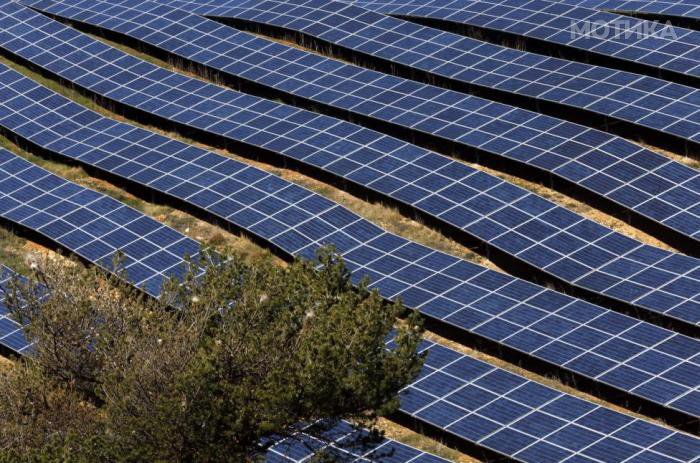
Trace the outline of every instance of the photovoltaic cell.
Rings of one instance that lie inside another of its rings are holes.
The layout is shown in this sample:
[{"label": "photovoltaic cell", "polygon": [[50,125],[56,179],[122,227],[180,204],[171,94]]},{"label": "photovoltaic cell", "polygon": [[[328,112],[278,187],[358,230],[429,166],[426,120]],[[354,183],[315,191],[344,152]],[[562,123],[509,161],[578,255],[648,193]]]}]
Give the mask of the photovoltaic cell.
[{"label": "photovoltaic cell", "polygon": [[407,17],[432,19],[508,33],[588,52],[606,58],[615,58],[650,67],[651,72],[661,69],[693,77],[700,77],[700,32],[628,17],[602,11],[545,0],[356,0],[351,2],[364,8],[381,13]]},{"label": "photovoltaic cell", "polygon": [[692,240],[692,246],[700,245],[700,174],[692,169],[617,137],[571,123],[483,99],[406,80],[346,64],[263,39],[165,5],[137,0],[106,2],[90,0],[63,0],[59,2],[28,2],[49,13],[117,32],[233,77],[248,80],[278,91],[425,134],[471,149],[478,149],[559,177],[665,227],[661,232],[669,239],[668,228]]},{"label": "photovoltaic cell", "polygon": [[[320,245],[332,244],[342,253],[356,281],[366,275],[385,299],[401,298],[405,305],[474,335],[504,345],[566,371],[573,372],[689,417],[699,417],[700,345],[698,341],[448,255],[390,234],[342,207],[310,191],[242,163],[97,114],[5,67],[0,73],[0,111],[0,125],[44,149],[155,190],[213,214],[234,227],[241,227],[292,256],[313,258]],[[23,116],[24,108],[30,111],[33,121]],[[659,390],[665,391],[662,403],[657,399]],[[35,130],[34,122],[42,124],[43,130]],[[17,108],[8,112],[8,105]]]},{"label": "photovoltaic cell", "polygon": [[[562,280],[686,324],[697,325],[700,321],[700,271],[696,259],[645,245],[610,230],[526,191],[459,163],[352,124],[229,90],[175,73],[140,60],[14,3],[0,6],[1,21],[15,38],[0,43],[3,48],[78,85],[111,99],[160,117],[322,168],[412,206],[461,229]],[[10,128],[51,147],[59,144],[51,134],[37,130],[23,118],[14,118],[13,114],[32,104],[34,97],[23,96],[3,106],[9,112],[3,124]],[[16,92],[9,81],[5,92]],[[202,200],[208,202],[219,198],[215,196]]]},{"label": "photovoltaic cell", "polygon": [[107,196],[65,180],[23,159],[4,149],[0,149],[0,218],[25,227],[60,245],[81,257],[106,269],[112,269],[115,254],[119,251],[124,255],[123,267],[130,281],[154,296],[158,295],[166,278],[182,275],[188,269],[183,257],[187,254],[197,259],[200,249],[199,244],[176,231]]},{"label": "photovoltaic cell", "polygon": [[661,16],[691,18],[700,19],[700,3],[695,0],[679,0],[675,1],[667,0],[553,0],[562,3],[577,6],[602,10],[623,12],[628,13],[643,13]]},{"label": "photovoltaic cell", "polygon": [[700,90],[646,76],[524,52],[445,32],[394,18],[339,1],[311,0],[300,2],[269,0],[210,0],[204,3],[187,0],[157,0],[157,1],[211,17],[237,19],[299,32],[366,57],[396,64],[475,88],[493,89],[575,110],[583,110],[681,139],[693,144],[700,142]]}]

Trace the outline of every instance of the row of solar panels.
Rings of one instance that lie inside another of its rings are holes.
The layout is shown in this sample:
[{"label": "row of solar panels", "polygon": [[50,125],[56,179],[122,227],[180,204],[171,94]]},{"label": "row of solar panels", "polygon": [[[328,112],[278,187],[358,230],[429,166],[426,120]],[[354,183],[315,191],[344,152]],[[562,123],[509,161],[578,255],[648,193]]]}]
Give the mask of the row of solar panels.
[{"label": "row of solar panels", "polygon": [[624,140],[568,122],[479,98],[418,83],[329,59],[232,29],[199,16],[154,2],[66,0],[59,2],[32,3],[45,12],[123,35],[230,78],[256,84],[266,96],[275,91],[284,96],[321,105],[378,123],[385,123],[412,140],[421,135],[434,146],[446,146],[448,151],[478,152],[482,155],[525,166],[577,187],[587,195],[612,202],[634,215],[649,222],[649,229],[669,241],[686,243],[689,250],[700,245],[700,180],[696,171]]},{"label": "row of solar panels", "polygon": [[[585,462],[622,460],[632,458],[642,461],[684,462],[700,458],[700,439],[631,417],[557,391],[441,346],[425,342],[421,349],[429,352],[425,365],[418,379],[401,393],[401,411],[419,421],[436,427],[466,441],[525,462],[563,461],[572,457]],[[153,265],[152,256],[170,256],[172,245],[165,249],[158,248],[156,234],[167,230],[173,244],[192,243],[188,238],[162,225],[148,226],[153,220],[122,204],[115,208],[110,198],[66,181],[4,150],[0,150],[0,204],[7,204],[7,199],[32,195],[31,205],[11,202],[14,207],[2,211],[2,217],[11,221],[23,216],[22,226],[47,223],[37,232],[63,242],[65,246],[90,260],[84,249],[95,243],[109,242],[116,233],[105,230],[100,236],[91,236],[86,242],[63,239],[76,231],[64,228],[64,224],[81,214],[90,221],[83,223],[80,231],[98,233],[94,223],[108,223],[115,232],[123,232],[137,225],[144,238],[135,237],[142,245],[153,244],[152,249],[139,257],[127,250],[128,261],[140,257],[141,262]],[[300,461],[311,452],[301,442],[289,441],[274,447],[268,457],[269,461]],[[386,461],[441,461],[391,441],[384,441],[380,450],[398,449]],[[19,351],[32,349],[17,343],[23,338],[15,323],[8,334],[0,333],[0,339],[7,347]],[[178,266],[167,264],[173,272],[185,264],[181,259]],[[39,188],[48,192],[40,194],[31,188]],[[104,267],[104,260],[91,260]],[[4,308],[2,321],[9,321]],[[3,270],[5,283],[10,272]],[[372,447],[361,455],[371,454]],[[124,249],[134,249],[127,244]]]},{"label": "row of solar panels", "polygon": [[263,24],[286,31],[292,31],[305,37],[370,60],[374,66],[384,65],[398,72],[439,83],[461,91],[481,92],[490,98],[513,104],[538,107],[542,111],[571,116],[586,114],[580,121],[599,123],[606,120],[622,126],[653,132],[655,140],[672,139],[685,143],[696,154],[700,138],[698,106],[700,92],[693,88],[642,75],[520,51],[404,21],[339,1],[309,0],[305,2],[248,0],[243,2],[227,0],[200,2],[188,0],[158,0],[156,1],[210,17],[242,23]]},{"label": "row of solar panels", "polygon": [[[392,274],[376,284],[384,295],[389,298],[399,294],[412,295],[414,302],[421,302],[421,295],[415,291],[421,281],[412,282],[409,278],[421,278],[432,297],[432,306],[424,305],[432,310],[445,309],[451,301],[453,307],[447,315],[452,315],[453,320],[459,320],[460,311],[465,323],[481,336],[504,341],[512,337],[512,341],[516,342],[516,335],[520,333],[520,342],[533,339],[533,334],[544,336],[546,340],[538,347],[547,346],[549,350],[542,349],[541,355],[553,364],[573,353],[561,348],[567,344],[556,339],[568,336],[569,348],[576,347],[576,342],[589,344],[581,346],[571,359],[580,360],[585,357],[584,364],[594,365],[608,355],[629,349],[628,344],[636,344],[644,346],[644,342],[652,342],[659,349],[655,353],[657,361],[666,361],[665,357],[683,352],[691,355],[688,360],[697,356],[697,345],[695,341],[593,306],[587,305],[566,297],[502,275],[487,271],[407,242],[397,237],[391,236],[356,217],[347,217],[349,213],[310,193],[297,198],[293,196],[303,191],[277,179],[260,182],[261,190],[271,197],[270,190],[277,194],[275,199],[287,202],[282,207],[286,214],[273,214],[280,209],[280,203],[264,201],[261,193],[248,190],[245,186],[269,176],[263,172],[261,177],[242,164],[230,164],[223,158],[177,143],[132,127],[102,118],[43,89],[29,80],[6,69],[3,73],[3,88],[8,104],[3,106],[3,125],[10,130],[55,153],[76,159],[150,187],[187,202],[196,207],[209,208],[213,214],[225,217],[233,223],[269,240],[292,254],[309,255],[318,244],[326,241],[337,242],[345,245],[348,251],[356,251],[356,261],[349,259],[357,275],[370,269],[369,275],[379,277]],[[457,421],[440,426],[462,437],[508,455],[514,455],[519,452],[518,458],[528,461],[538,461],[555,454],[558,459],[569,457],[571,453],[562,452],[561,445],[556,441],[544,439],[528,430],[525,434],[533,440],[521,437],[515,429],[508,428],[504,434],[497,428],[481,437],[470,434],[466,418],[464,424],[457,414]],[[18,222],[38,215],[37,222],[26,220],[23,225],[36,230],[53,239],[63,239],[62,244],[67,247],[78,245],[75,249],[93,249],[98,241],[97,250],[104,250],[102,244],[121,246],[130,243],[131,235],[125,233],[120,236],[98,235],[99,227],[94,230],[82,230],[88,236],[76,234],[77,238],[65,238],[71,230],[62,229],[64,223],[46,222],[46,216],[39,214],[23,215],[32,211],[24,210],[11,221]],[[134,259],[128,263],[137,276],[134,281],[162,280],[161,273],[174,271],[179,265],[169,261],[170,255],[165,253],[153,258],[156,252],[152,250],[141,250],[142,243],[134,247]],[[682,378],[681,382],[697,376],[693,368],[698,369],[697,363],[689,361],[681,363],[678,371],[651,387],[666,392],[670,391],[667,382],[673,383],[677,378]],[[443,422],[450,413],[457,413],[446,405],[459,409],[474,403],[477,399],[470,396],[468,401],[458,401],[457,397],[449,400],[435,413],[425,413],[427,423]],[[609,452],[608,448],[622,448],[617,441],[601,442],[594,443],[590,448],[581,447],[583,454],[596,458]],[[194,84],[170,74],[170,80],[160,80],[173,89],[196,91],[205,87],[186,87]],[[494,416],[500,416],[496,411],[485,415],[478,413],[468,423],[473,423],[474,429],[485,430],[489,428],[487,423],[478,420],[492,420]],[[644,361],[639,357],[651,352],[645,348],[633,347],[627,360],[634,360],[648,368],[653,364],[648,358]],[[438,376],[439,381],[424,390],[417,390],[436,397],[441,397],[436,393],[442,388],[454,391],[443,383],[449,380]],[[470,311],[453,306],[464,297],[474,297],[475,294],[480,295]],[[626,367],[614,358],[606,358],[613,363],[601,371],[601,383],[616,375],[603,375],[617,365]],[[73,212],[72,207],[64,205],[65,209],[51,210],[55,217],[66,217]],[[142,153],[138,160],[122,158],[114,153],[127,150],[131,153]],[[498,406],[512,416],[519,417],[516,407],[509,403]],[[275,107],[260,108],[261,102],[252,103],[248,100],[248,108],[258,105],[255,109],[268,115]],[[693,387],[687,389],[681,397],[688,396],[686,402],[697,405],[698,400],[692,395]],[[240,183],[223,183],[234,173],[239,174],[242,170],[246,173],[237,179]],[[629,377],[632,363],[624,370],[617,372],[619,378]],[[659,371],[648,375],[653,381],[659,380],[666,372]],[[451,280],[435,278],[442,273],[454,280],[451,287],[444,285]],[[22,113],[20,106],[39,101],[31,106],[30,112]],[[351,236],[366,241],[369,245],[347,241]],[[474,285],[463,284],[454,277],[473,281]],[[693,445],[683,442],[682,451],[693,449]],[[229,196],[230,202],[225,202],[225,194],[234,192],[242,194]],[[31,123],[32,119],[39,121],[39,132]],[[417,156],[435,157],[421,150]],[[105,50],[95,47],[90,51],[97,54]],[[66,44],[75,36],[63,35]],[[566,443],[563,448],[571,451],[573,443]],[[296,234],[285,234],[291,228],[299,230]],[[598,323],[584,326],[591,318]],[[247,214],[231,214],[240,211],[248,209]],[[91,258],[82,253],[89,260],[98,262],[99,258]],[[41,21],[37,16],[26,22]],[[311,121],[303,121],[310,127],[315,127]],[[510,298],[511,302],[506,307],[501,305]],[[507,314],[513,319],[499,317],[503,313]],[[486,318],[472,319],[480,313]],[[306,228],[296,228],[296,224],[307,225]],[[575,435],[581,445],[581,433]],[[18,180],[21,176],[12,175],[12,180]],[[654,459],[663,460],[658,454],[654,454]],[[144,229],[144,237],[149,236],[149,231]],[[626,450],[619,450],[617,455],[623,455]],[[595,339],[595,332],[604,336]],[[315,122],[322,125],[324,117]],[[560,316],[547,315],[556,311]],[[681,454],[681,460],[691,454]],[[83,75],[73,77],[77,82]],[[518,304],[525,299],[529,304]],[[635,392],[643,395],[642,388]],[[504,418],[503,424],[512,423]],[[496,286],[506,286],[495,291]],[[333,212],[324,215],[330,208]],[[217,192],[216,185],[223,190]],[[421,265],[410,265],[417,261]],[[494,309],[502,311],[493,314]],[[473,172],[464,177],[474,176]],[[364,143],[374,143],[373,139]],[[698,412],[690,412],[696,417]],[[293,226],[286,222],[292,220]],[[481,292],[474,293],[478,287]],[[420,273],[433,270],[428,274]],[[97,66],[89,69],[101,69]],[[67,34],[68,30],[59,31]],[[664,364],[657,363],[657,368]],[[456,429],[464,430],[461,434]],[[36,22],[33,27],[40,26]],[[55,237],[48,234],[55,233]]]},{"label": "row of solar panels", "polygon": [[431,24],[442,26],[470,26],[483,31],[492,31],[514,37],[543,42],[553,48],[558,45],[557,51],[587,51],[586,59],[603,58],[599,62],[608,67],[631,67],[636,71],[692,85],[697,85],[700,74],[700,33],[694,31],[583,7],[564,4],[548,0],[354,0],[356,5],[379,12],[405,18],[429,20]]},{"label": "row of solar panels", "polygon": [[[449,159],[352,124],[219,87],[157,67],[92,39],[15,3],[0,7],[0,14],[12,40],[0,40],[4,50],[99,96],[170,122],[252,148],[279,155],[339,176],[358,186],[416,210],[555,278],[579,288],[622,302],[634,308],[674,322],[688,332],[696,332],[700,317],[700,275],[698,260],[645,245],[610,230],[524,190]],[[18,116],[6,120],[4,125],[14,130],[23,125],[20,134],[41,145],[58,145],[54,135],[41,130],[52,125],[50,119],[31,122],[31,113],[37,106],[32,97],[21,97],[4,106]],[[671,171],[681,173],[677,180],[685,188],[678,197],[688,198],[685,192],[700,191],[696,172],[676,164],[663,174],[668,178]],[[431,298],[429,293],[414,296],[411,301],[419,305]],[[55,131],[60,135],[77,131],[77,126],[66,125]],[[650,181],[666,181],[658,175]],[[692,181],[683,184],[681,177]],[[6,88],[7,96],[14,90]]]}]

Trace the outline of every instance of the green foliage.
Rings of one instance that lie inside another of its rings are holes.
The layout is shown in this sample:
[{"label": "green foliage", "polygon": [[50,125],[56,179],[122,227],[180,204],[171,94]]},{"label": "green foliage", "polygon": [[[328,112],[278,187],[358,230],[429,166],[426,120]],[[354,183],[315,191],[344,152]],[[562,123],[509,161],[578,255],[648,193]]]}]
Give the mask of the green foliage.
[{"label": "green foliage", "polygon": [[[9,430],[0,434],[0,461],[254,461],[259,455],[261,437],[293,435],[296,425],[324,419],[350,419],[371,428],[376,418],[396,409],[398,391],[418,374],[423,359],[415,353],[422,331],[416,313],[394,327],[403,309],[400,303],[386,304],[363,284],[354,288],[341,258],[326,249],[319,256],[321,268],[300,260],[284,268],[265,261],[252,266],[235,259],[210,267],[198,280],[192,270],[181,285],[169,282],[160,301],[152,300],[114,277],[108,277],[95,270],[44,262],[29,285],[16,284],[8,300],[16,316],[29,322],[28,334],[36,343],[36,353],[0,376],[0,390],[18,392],[0,397],[0,429]],[[384,341],[394,329],[396,347],[388,350]],[[50,296],[41,300],[38,285],[48,287]]]}]

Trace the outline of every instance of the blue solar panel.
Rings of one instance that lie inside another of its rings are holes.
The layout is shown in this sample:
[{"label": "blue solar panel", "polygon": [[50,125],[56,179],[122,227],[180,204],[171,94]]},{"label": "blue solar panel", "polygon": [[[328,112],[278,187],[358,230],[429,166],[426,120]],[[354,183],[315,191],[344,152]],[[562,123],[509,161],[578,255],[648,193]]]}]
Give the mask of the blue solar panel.
[{"label": "blue solar panel", "polygon": [[26,338],[22,329],[22,326],[13,319],[5,302],[6,291],[10,282],[17,274],[9,268],[0,264],[0,346],[13,352],[24,354],[31,351],[31,344]]},{"label": "blue solar panel", "polygon": [[643,13],[651,15],[655,17],[675,17],[700,19],[700,2],[689,0],[581,0],[553,0],[561,3],[589,8],[628,13]]},{"label": "blue solar panel", "polygon": [[[0,14],[17,38],[0,43],[1,47],[100,95],[163,118],[322,168],[420,210],[464,231],[557,278],[579,287],[629,304],[640,310],[662,316],[692,330],[700,323],[700,272],[698,260],[645,245],[586,219],[520,188],[441,156],[352,124],[219,87],[163,69],[117,50],[17,4],[9,3],[0,7]],[[61,145],[52,132],[39,130],[17,114],[32,104],[35,98],[23,96],[3,105],[7,112],[3,123],[8,129],[50,148]],[[67,126],[75,142],[82,139],[74,126]],[[217,196],[199,199],[201,205],[219,200]],[[172,183],[151,183],[173,192]],[[9,95],[18,90],[9,87],[4,90]],[[104,168],[117,159],[103,161]]]},{"label": "blue solar panel", "polygon": [[325,58],[250,35],[192,14],[153,2],[126,0],[111,2],[88,0],[63,0],[59,2],[42,1],[37,7],[47,12],[121,33],[228,75],[245,79],[287,94],[409,129],[414,133],[429,134],[468,149],[478,149],[517,163],[522,163],[575,184],[589,193],[598,195],[663,227],[654,227],[657,234],[677,245],[679,236],[692,237],[686,248],[697,248],[700,242],[700,173],[655,153],[616,137],[571,123],[471,96],[390,76]]},{"label": "blue solar panel", "polygon": [[[343,463],[347,462],[370,463],[449,463],[445,460],[421,451],[391,439],[383,439],[378,442],[372,441],[367,432],[354,428],[346,422],[340,422],[332,428],[322,433],[323,440],[310,436],[307,432],[277,442],[268,449],[265,463],[300,463],[313,461],[312,456],[314,451],[322,450],[335,461]],[[368,438],[370,442],[364,443]]]},{"label": "blue solar panel", "polygon": [[[543,0],[354,0],[354,4],[377,12],[410,18],[427,18],[502,32],[582,51],[608,59],[607,66],[616,67],[611,58],[648,66],[647,73],[655,77],[660,69],[684,76],[700,77],[700,33],[694,31],[591,9]],[[667,78],[672,79],[672,74],[664,74]]]},{"label": "blue solar panel", "polygon": [[107,196],[65,180],[23,159],[4,149],[0,149],[0,218],[27,228],[58,244],[79,256],[104,268],[111,269],[116,251],[121,251],[124,256],[123,268],[131,281],[151,295],[158,296],[165,278],[181,276],[188,268],[182,257],[187,254],[196,259],[200,250],[199,244],[174,230]]},{"label": "blue solar panel", "polygon": [[497,90],[510,94],[509,103],[514,95],[552,104],[563,110],[586,111],[672,137],[677,137],[695,146],[700,140],[700,91],[678,84],[636,74],[519,51],[407,22],[338,1],[318,0],[294,1],[274,0],[210,0],[205,4],[188,0],[157,0],[157,1],[211,17],[232,18],[300,32],[354,53],[390,64],[400,65],[442,79],[449,84],[476,89]]},{"label": "blue solar panel", "polygon": [[419,379],[402,392],[402,411],[446,430],[454,435],[520,461],[537,463],[574,462],[648,462],[695,461],[700,455],[700,439],[684,434],[671,434],[670,430],[628,416],[563,393],[436,344],[429,347],[429,355]]},{"label": "blue solar panel", "polygon": [[[0,114],[0,124],[47,150],[155,190],[213,214],[234,227],[243,228],[292,256],[312,257],[320,245],[331,243],[343,254],[356,281],[366,274],[385,299],[400,297],[406,305],[471,334],[498,343],[559,368],[585,376],[636,397],[694,417],[700,415],[696,389],[700,384],[700,343],[696,340],[464,261],[391,234],[325,198],[245,164],[97,114],[53,92],[14,71],[5,68],[0,74],[1,100],[18,109]],[[44,125],[44,131],[31,130],[31,120],[9,128],[7,120],[23,120],[23,109],[29,110],[34,120]],[[659,388],[668,392],[662,403],[656,398]],[[22,94],[28,96],[23,105],[13,105]]]}]

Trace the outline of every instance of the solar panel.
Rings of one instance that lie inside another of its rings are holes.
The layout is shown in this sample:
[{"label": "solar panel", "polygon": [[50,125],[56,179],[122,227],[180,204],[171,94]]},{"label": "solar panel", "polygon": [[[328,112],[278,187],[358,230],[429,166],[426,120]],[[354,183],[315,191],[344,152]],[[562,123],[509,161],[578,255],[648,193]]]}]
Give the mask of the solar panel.
[{"label": "solar panel", "polygon": [[576,6],[579,5],[589,8],[630,13],[645,13],[654,16],[666,17],[691,18],[700,19],[700,4],[697,2],[682,0],[673,1],[669,0],[562,0],[553,0],[562,3]]},{"label": "solar panel", "polygon": [[0,346],[12,352],[23,354],[31,351],[31,345],[26,338],[22,330],[22,326],[13,319],[5,302],[5,292],[8,284],[16,274],[9,268],[0,264]]},{"label": "solar panel", "polygon": [[[700,320],[700,272],[696,259],[642,244],[512,185],[459,163],[352,124],[219,87],[163,69],[117,50],[17,4],[9,3],[0,7],[2,19],[15,38],[0,44],[4,49],[99,95],[171,121],[253,147],[280,154],[307,164],[322,166],[326,170],[439,218],[444,223],[459,228],[526,263],[574,286],[632,305],[637,309],[675,321],[680,329],[695,330]],[[3,106],[10,114],[3,123],[10,130],[50,148],[61,144],[53,134],[12,115],[31,105],[35,97],[22,96]],[[203,205],[219,198],[215,196],[199,200]],[[9,87],[4,92],[18,92]]]},{"label": "solar panel", "polygon": [[110,197],[65,180],[23,159],[4,149],[0,149],[0,218],[33,231],[81,257],[106,269],[112,269],[114,255],[119,249],[124,255],[123,267],[129,279],[149,294],[157,296],[165,279],[182,275],[188,268],[182,257],[187,255],[197,258],[200,248],[198,243]]},{"label": "solar panel", "polygon": [[442,459],[391,439],[383,439],[379,442],[362,442],[369,437],[366,431],[354,428],[346,422],[340,422],[332,428],[322,433],[323,440],[303,433],[277,442],[267,450],[265,463],[300,463],[313,461],[313,452],[322,449],[328,455],[333,457],[333,461],[343,462],[374,463],[449,463]]},{"label": "solar panel", "polygon": [[[643,70],[647,74],[658,77],[659,70],[671,72],[662,75],[666,78],[690,85],[690,80],[682,77],[700,78],[700,33],[694,31],[591,9],[544,0],[357,0],[351,3],[373,11],[404,17],[430,19],[512,34],[514,36],[546,42],[548,46],[556,44],[572,50],[584,51],[604,59],[598,62],[608,67],[616,67],[616,60],[643,66],[634,68],[635,73]],[[682,76],[679,81],[674,74]]]},{"label": "solar panel", "polygon": [[595,194],[650,222],[653,231],[678,245],[687,241],[687,249],[697,249],[700,237],[700,174],[690,168],[616,137],[571,123],[475,97],[414,82],[338,62],[250,35],[192,14],[156,3],[130,0],[113,2],[64,0],[60,2],[42,1],[38,8],[49,13],[121,33],[230,76],[248,80],[283,93],[410,130],[414,134],[431,134],[435,144],[445,141],[468,150],[476,149],[517,163],[521,163],[574,184],[588,193]]},{"label": "solar panel", "polygon": [[668,430],[574,397],[441,346],[435,344],[429,347],[429,354],[420,378],[403,391],[401,408],[403,412],[442,428],[463,439],[473,442],[519,461],[536,463],[577,462],[648,462],[695,461],[700,455],[700,440],[690,435],[672,433]]},{"label": "solar panel", "polygon": [[[346,209],[314,193],[245,164],[97,114],[53,92],[14,71],[5,68],[0,74],[0,125],[50,152],[72,159],[178,199],[211,214],[235,228],[243,229],[292,256],[313,258],[319,246],[332,243],[343,254],[356,282],[366,274],[385,299],[400,297],[404,303],[431,317],[478,337],[507,346],[522,355],[531,356],[555,368],[587,377],[643,401],[651,402],[688,418],[700,415],[697,388],[700,384],[700,342],[695,340],[448,255],[390,234]],[[37,130],[22,114],[30,115],[45,129]],[[658,390],[665,391],[660,402]],[[8,104],[17,109],[7,112]]]},{"label": "solar panel", "polygon": [[[204,4],[187,0],[156,0],[162,3],[183,8],[210,17],[231,18],[256,24],[264,24],[310,36],[375,61],[421,73],[428,77],[442,79],[446,84],[489,92],[491,97],[508,98],[508,103],[537,100],[543,104],[542,109],[557,108],[572,115],[586,111],[586,117],[597,115],[655,132],[657,136],[678,139],[692,145],[694,151],[700,139],[700,91],[678,84],[636,74],[519,51],[407,22],[338,1],[310,0],[299,2],[268,0],[230,0],[210,1]],[[514,99],[515,94],[525,100]]]}]

